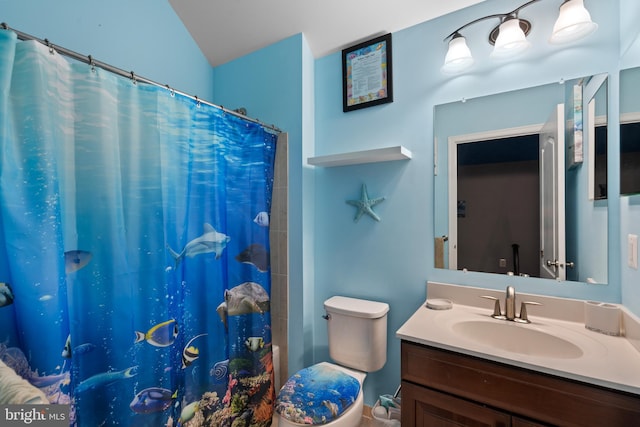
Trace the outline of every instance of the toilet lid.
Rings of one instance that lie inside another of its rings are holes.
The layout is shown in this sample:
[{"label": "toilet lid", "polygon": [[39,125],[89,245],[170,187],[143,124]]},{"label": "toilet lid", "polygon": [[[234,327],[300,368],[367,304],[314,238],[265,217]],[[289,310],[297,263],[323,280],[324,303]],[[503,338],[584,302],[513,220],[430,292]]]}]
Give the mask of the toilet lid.
[{"label": "toilet lid", "polygon": [[295,423],[311,425],[321,425],[340,417],[355,401],[360,391],[360,382],[355,378],[342,371],[325,364],[317,364],[310,367],[302,369],[288,379],[280,391],[276,403],[275,410],[283,417]]}]

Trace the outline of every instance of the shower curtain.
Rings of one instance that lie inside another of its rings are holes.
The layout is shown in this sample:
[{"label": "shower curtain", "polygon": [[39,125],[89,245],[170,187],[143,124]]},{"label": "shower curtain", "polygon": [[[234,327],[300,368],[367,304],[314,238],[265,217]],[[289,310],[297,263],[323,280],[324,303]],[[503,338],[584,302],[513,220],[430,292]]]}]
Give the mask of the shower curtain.
[{"label": "shower curtain", "polygon": [[43,390],[52,404],[70,404],[70,426],[229,426],[270,425],[274,398],[270,318],[269,216],[277,135],[256,124],[159,87],[144,84],[68,59],[36,41],[18,41],[12,31],[0,29],[0,359],[35,386]]}]

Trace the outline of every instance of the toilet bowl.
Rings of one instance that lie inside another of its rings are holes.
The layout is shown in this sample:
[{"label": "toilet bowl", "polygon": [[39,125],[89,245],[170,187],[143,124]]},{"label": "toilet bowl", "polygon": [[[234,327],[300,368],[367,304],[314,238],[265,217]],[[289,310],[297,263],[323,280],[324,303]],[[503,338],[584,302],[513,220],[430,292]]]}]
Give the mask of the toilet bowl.
[{"label": "toilet bowl", "polygon": [[382,368],[386,361],[387,320],[388,304],[346,297],[336,296],[324,301],[328,331],[329,351],[331,359],[337,363],[321,362],[299,371],[290,377],[280,390],[275,405],[278,426],[322,425],[327,426],[356,427],[360,424],[364,406],[363,385],[367,372],[373,372]]}]

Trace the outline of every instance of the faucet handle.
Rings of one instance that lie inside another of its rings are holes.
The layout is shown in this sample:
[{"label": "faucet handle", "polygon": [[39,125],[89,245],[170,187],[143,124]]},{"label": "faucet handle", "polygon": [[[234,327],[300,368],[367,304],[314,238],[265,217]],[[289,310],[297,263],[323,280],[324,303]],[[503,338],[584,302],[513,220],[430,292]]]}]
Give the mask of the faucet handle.
[{"label": "faucet handle", "polygon": [[493,314],[490,316],[497,319],[505,319],[505,317],[502,313],[500,304],[500,300],[498,298],[491,296],[484,295],[480,297],[482,298],[495,301]]},{"label": "faucet handle", "polygon": [[543,304],[537,302],[531,301],[522,301],[521,304],[520,313],[519,317],[515,318],[514,321],[521,323],[530,323],[530,321],[528,317],[526,306],[529,305],[534,305],[539,306]]}]

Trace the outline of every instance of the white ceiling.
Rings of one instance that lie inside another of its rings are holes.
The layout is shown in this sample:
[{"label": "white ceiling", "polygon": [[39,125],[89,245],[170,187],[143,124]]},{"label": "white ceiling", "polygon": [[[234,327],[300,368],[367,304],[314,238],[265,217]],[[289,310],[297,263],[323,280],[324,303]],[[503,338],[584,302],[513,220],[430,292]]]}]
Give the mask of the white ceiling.
[{"label": "white ceiling", "polygon": [[484,0],[263,0],[168,0],[212,66],[217,66],[255,51],[296,34],[303,33],[315,59],[358,43],[374,36],[401,30],[477,3]]}]

